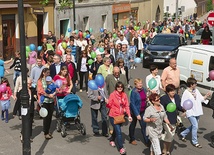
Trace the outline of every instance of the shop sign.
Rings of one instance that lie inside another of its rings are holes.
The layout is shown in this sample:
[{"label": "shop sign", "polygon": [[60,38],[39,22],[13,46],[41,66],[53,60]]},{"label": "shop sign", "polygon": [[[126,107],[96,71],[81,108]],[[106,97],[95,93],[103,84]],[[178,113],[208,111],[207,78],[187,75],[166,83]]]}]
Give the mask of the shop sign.
[{"label": "shop sign", "polygon": [[113,5],[112,8],[112,13],[114,14],[118,13],[127,12],[131,11],[131,4],[115,4],[117,5]]}]

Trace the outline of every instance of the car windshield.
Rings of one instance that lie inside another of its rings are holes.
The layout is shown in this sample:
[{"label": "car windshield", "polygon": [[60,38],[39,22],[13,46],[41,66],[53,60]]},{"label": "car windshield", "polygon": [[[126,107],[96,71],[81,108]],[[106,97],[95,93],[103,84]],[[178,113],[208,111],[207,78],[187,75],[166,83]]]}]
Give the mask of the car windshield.
[{"label": "car windshield", "polygon": [[196,35],[202,35],[202,33],[204,29],[202,28],[203,29],[199,29],[196,33]]},{"label": "car windshield", "polygon": [[151,45],[159,45],[174,46],[179,45],[179,37],[171,36],[155,36],[151,42]]}]

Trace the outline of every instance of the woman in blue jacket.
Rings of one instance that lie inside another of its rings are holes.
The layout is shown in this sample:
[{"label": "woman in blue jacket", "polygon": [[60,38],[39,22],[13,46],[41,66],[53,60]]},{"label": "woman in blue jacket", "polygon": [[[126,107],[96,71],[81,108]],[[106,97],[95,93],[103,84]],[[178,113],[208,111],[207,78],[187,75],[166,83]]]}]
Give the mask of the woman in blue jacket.
[{"label": "woman in blue jacket", "polygon": [[165,132],[164,137],[163,135],[162,139],[164,142],[163,154],[167,155],[171,154],[170,153],[171,144],[174,138],[175,131],[177,120],[177,116],[178,112],[177,110],[184,112],[185,112],[185,109],[182,108],[180,102],[181,104],[181,101],[180,96],[176,93],[176,89],[174,85],[172,84],[168,84],[166,87],[166,94],[161,97],[160,100],[161,103],[165,109],[166,110],[168,109],[166,108],[169,103],[173,103],[176,104],[176,110],[173,112],[168,112],[166,111],[167,116],[171,125],[174,129],[172,132],[170,128],[165,122],[163,125]]},{"label": "woman in blue jacket", "polygon": [[142,79],[140,79],[138,78],[134,80],[135,89],[134,87],[132,91],[131,90],[130,101],[130,107],[131,115],[133,119],[129,127],[129,131],[130,143],[134,145],[137,145],[134,134],[135,134],[135,129],[137,121],[138,120],[140,124],[141,128],[141,132],[142,132],[145,144],[146,145],[148,146],[149,145],[149,141],[147,136],[146,135],[146,124],[143,120],[144,113],[147,106],[147,93],[145,88],[143,88],[143,86]]}]

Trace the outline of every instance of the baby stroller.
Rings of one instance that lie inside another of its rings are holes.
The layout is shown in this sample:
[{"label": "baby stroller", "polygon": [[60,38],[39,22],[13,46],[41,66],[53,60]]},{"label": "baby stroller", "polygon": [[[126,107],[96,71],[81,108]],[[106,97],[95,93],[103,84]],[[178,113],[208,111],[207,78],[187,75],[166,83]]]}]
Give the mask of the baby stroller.
[{"label": "baby stroller", "polygon": [[77,95],[73,94],[67,94],[63,99],[59,99],[57,103],[58,111],[59,109],[59,114],[57,117],[57,126],[56,128],[58,132],[61,132],[61,136],[64,137],[66,137],[67,133],[66,132],[66,128],[68,124],[72,123],[76,124],[75,125],[82,135],[86,135],[86,128],[84,124],[80,122],[80,114],[79,110],[82,106],[82,100]]}]

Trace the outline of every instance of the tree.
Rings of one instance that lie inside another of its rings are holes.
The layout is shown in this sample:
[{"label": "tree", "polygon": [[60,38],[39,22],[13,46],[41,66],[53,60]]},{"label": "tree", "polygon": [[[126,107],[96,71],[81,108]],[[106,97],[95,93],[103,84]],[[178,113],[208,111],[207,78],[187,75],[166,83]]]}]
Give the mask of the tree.
[{"label": "tree", "polygon": [[212,0],[207,0],[207,7],[206,5],[207,11],[209,11],[213,9],[213,7]]},{"label": "tree", "polygon": [[[69,7],[70,8],[74,7],[73,6],[72,0],[59,0],[59,4],[60,4],[59,10],[64,10],[62,9]],[[44,5],[48,5],[50,0],[41,0],[40,3],[40,4]]]}]

